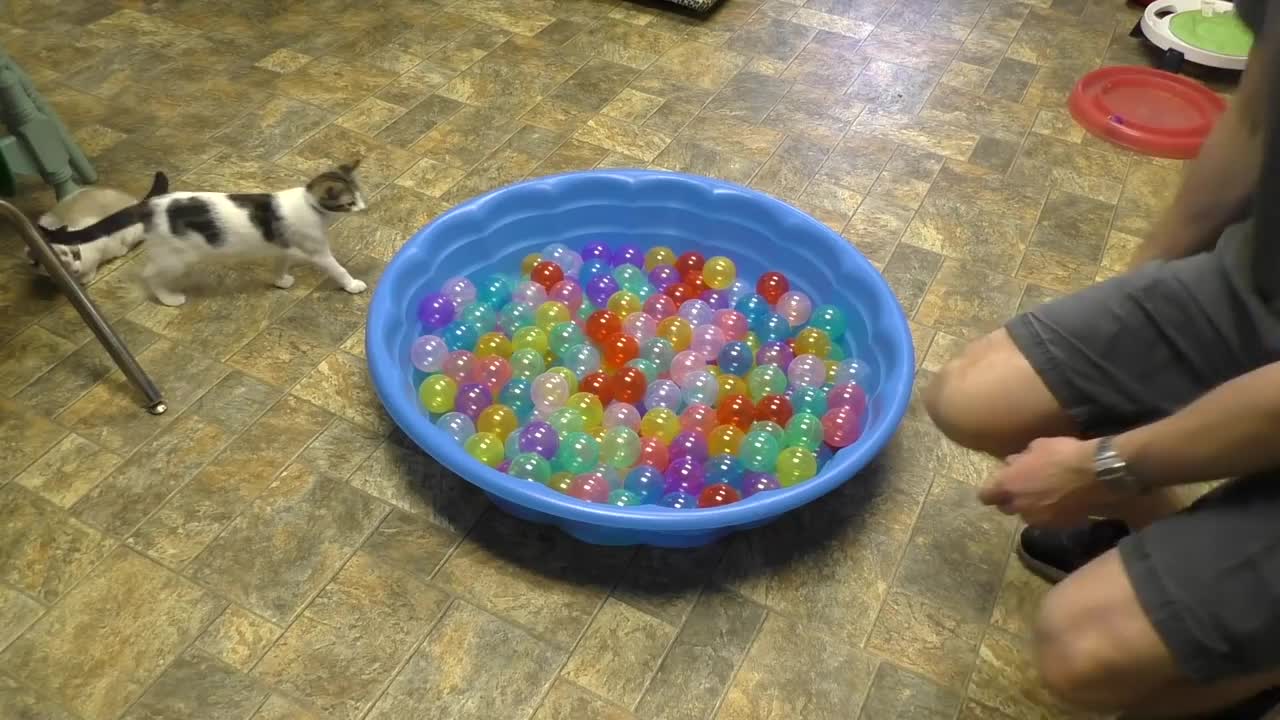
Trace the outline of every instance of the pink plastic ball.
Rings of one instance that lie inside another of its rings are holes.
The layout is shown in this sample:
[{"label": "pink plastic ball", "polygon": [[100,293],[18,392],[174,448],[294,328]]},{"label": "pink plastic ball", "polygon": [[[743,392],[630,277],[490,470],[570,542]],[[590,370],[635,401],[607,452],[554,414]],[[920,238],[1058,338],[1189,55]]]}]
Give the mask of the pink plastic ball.
[{"label": "pink plastic ball", "polygon": [[687,320],[695,327],[707,323],[712,320],[715,312],[710,305],[699,299],[692,299],[684,302],[679,309],[679,315]]},{"label": "pink plastic ball", "polygon": [[757,366],[768,365],[776,365],[784,369],[788,368],[794,358],[794,353],[786,342],[768,343],[761,347],[757,354],[756,361]]},{"label": "pink plastic ball", "polygon": [[830,445],[837,448],[842,448],[852,444],[860,437],[862,431],[860,414],[856,412],[853,407],[844,407],[830,408],[823,416],[821,420],[824,432],[824,440]]},{"label": "pink plastic ball", "polygon": [[475,357],[470,351],[460,350],[450,354],[444,361],[441,371],[459,384],[468,382],[475,364]]},{"label": "pink plastic ball", "polygon": [[418,370],[428,373],[433,373],[441,370],[450,353],[443,339],[434,335],[425,335],[416,339],[411,347],[411,362]]},{"label": "pink plastic ball", "polygon": [[667,295],[660,293],[655,293],[645,300],[643,307],[644,312],[658,320],[674,315],[677,311],[677,307],[674,301]]},{"label": "pink plastic ball", "polygon": [[652,316],[643,312],[634,312],[622,320],[622,332],[636,339],[640,344],[656,336],[657,328],[657,320]]},{"label": "pink plastic ball", "polygon": [[749,324],[745,315],[735,309],[718,309],[713,318],[713,323],[722,329],[727,341],[743,340],[749,329]]},{"label": "pink plastic ball", "polygon": [[638,432],[641,421],[641,416],[639,412],[633,405],[623,402],[613,402],[604,410],[603,425],[607,430],[617,427],[628,427]]},{"label": "pink plastic ball", "polygon": [[500,356],[490,356],[476,359],[472,368],[471,377],[472,381],[486,385],[495,396],[510,380],[512,376],[512,369],[508,360]]},{"label": "pink plastic ball", "polygon": [[689,374],[696,371],[704,370],[708,362],[708,356],[692,350],[687,350],[676,354],[671,362],[669,373],[670,377],[679,385],[683,387]]},{"label": "pink plastic ball", "polygon": [[787,374],[790,385],[796,388],[811,387],[819,387],[825,382],[826,374],[826,364],[821,358],[811,354],[806,354],[796,357],[787,367]]},{"label": "pink plastic ball", "polygon": [[727,338],[721,328],[714,324],[709,323],[695,327],[691,340],[690,349],[709,357],[716,357],[727,342]]},{"label": "pink plastic ball", "polygon": [[809,297],[804,293],[794,290],[783,294],[776,305],[775,312],[785,318],[791,327],[797,327],[807,322],[811,316],[813,305]]},{"label": "pink plastic ball", "polygon": [[452,300],[456,308],[462,308],[474,302],[476,297],[476,288],[470,280],[464,277],[455,277],[445,281],[441,292]]},{"label": "pink plastic ball", "polygon": [[719,424],[716,410],[708,405],[699,403],[691,405],[684,410],[680,417],[681,426],[683,431],[696,433],[706,436]]},{"label": "pink plastic ball", "polygon": [[523,303],[534,305],[539,305],[547,299],[547,293],[545,289],[541,284],[530,281],[524,281],[517,286],[512,295],[512,302]]},{"label": "pink plastic ball", "polygon": [[607,501],[610,490],[609,484],[603,473],[593,472],[579,475],[574,478],[568,490],[569,495],[588,502],[603,503]]},{"label": "pink plastic ball", "polygon": [[865,392],[860,386],[850,383],[834,386],[828,394],[828,408],[845,407],[851,408],[859,415],[865,414],[867,406],[867,398]]},{"label": "pink plastic ball", "polygon": [[575,279],[567,278],[555,284],[547,294],[547,299],[562,302],[575,314],[581,308],[583,301],[583,288]]}]

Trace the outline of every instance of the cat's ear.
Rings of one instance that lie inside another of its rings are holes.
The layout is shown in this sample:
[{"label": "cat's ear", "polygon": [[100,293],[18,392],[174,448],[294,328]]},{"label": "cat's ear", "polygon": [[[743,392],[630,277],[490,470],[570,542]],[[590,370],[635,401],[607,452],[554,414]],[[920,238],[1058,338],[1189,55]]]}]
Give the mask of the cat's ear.
[{"label": "cat's ear", "polygon": [[339,165],[338,170],[347,175],[353,174],[359,167],[363,159],[362,157],[357,157],[351,162]]}]

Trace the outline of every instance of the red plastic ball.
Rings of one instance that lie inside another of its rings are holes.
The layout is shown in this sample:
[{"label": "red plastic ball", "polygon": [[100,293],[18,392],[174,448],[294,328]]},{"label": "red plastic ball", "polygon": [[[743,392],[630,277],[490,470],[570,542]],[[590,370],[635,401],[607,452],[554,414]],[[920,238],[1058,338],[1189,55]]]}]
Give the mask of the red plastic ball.
[{"label": "red plastic ball", "polygon": [[706,284],[701,270],[694,270],[683,276],[683,282],[691,288],[694,292],[696,297],[701,297],[703,293],[707,292],[710,288]]},{"label": "red plastic ball", "polygon": [[642,401],[647,387],[647,378],[641,369],[634,367],[622,367],[615,375],[612,382],[614,398],[619,401],[635,404]]},{"label": "red plastic ball", "polygon": [[741,495],[738,490],[725,483],[717,483],[705,487],[699,495],[697,503],[698,507],[716,507],[733,503],[741,500]]},{"label": "red plastic ball", "polygon": [[615,313],[609,310],[601,309],[591,313],[585,324],[584,331],[587,337],[599,344],[603,343],[611,336],[621,331],[621,318]]},{"label": "red plastic ball", "polygon": [[784,427],[793,415],[793,408],[791,403],[784,395],[764,395],[756,405],[755,410],[755,419],[771,421]]},{"label": "red plastic ball", "polygon": [[788,348],[791,352],[791,357],[795,357],[797,353],[795,351],[795,337],[787,337],[784,341]]},{"label": "red plastic ball", "polygon": [[757,292],[767,300],[771,305],[776,304],[783,294],[789,291],[790,285],[786,277],[781,273],[774,271],[770,271],[761,275],[757,284]]},{"label": "red plastic ball", "polygon": [[690,272],[695,271],[701,271],[705,263],[705,259],[703,255],[695,251],[691,251],[682,254],[677,259],[674,266],[680,273],[682,278],[687,278]]},{"label": "red plastic ball", "polygon": [[755,410],[750,398],[745,395],[731,395],[722,400],[716,414],[720,424],[736,426],[745,432],[755,420]]},{"label": "red plastic ball", "polygon": [[592,393],[599,397],[600,401],[603,406],[607,406],[612,400],[614,396],[613,384],[609,376],[603,372],[594,372],[583,377],[580,382],[579,391]]},{"label": "red plastic ball", "polygon": [[636,339],[621,332],[616,332],[606,338],[600,348],[602,358],[606,366],[613,368],[620,368],[639,355],[639,344]]},{"label": "red plastic ball", "polygon": [[686,301],[697,297],[697,293],[687,284],[682,282],[669,284],[662,292],[672,299],[677,307]]},{"label": "red plastic ball", "polygon": [[645,437],[640,440],[640,454],[637,464],[644,465],[650,465],[664,472],[669,463],[669,450],[659,437]]},{"label": "red plastic ball", "polygon": [[561,267],[554,262],[545,260],[537,263],[533,268],[530,274],[530,279],[542,286],[548,291],[555,285],[564,279],[564,273]]}]

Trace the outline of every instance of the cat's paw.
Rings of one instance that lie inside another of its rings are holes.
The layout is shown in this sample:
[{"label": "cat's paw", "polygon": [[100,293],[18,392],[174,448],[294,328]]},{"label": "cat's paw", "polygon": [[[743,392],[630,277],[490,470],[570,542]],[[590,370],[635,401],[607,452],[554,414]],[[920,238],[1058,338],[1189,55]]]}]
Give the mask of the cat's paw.
[{"label": "cat's paw", "polygon": [[289,289],[294,285],[295,281],[294,276],[287,274],[278,277],[274,282],[275,287],[282,289]]},{"label": "cat's paw", "polygon": [[347,292],[353,294],[358,294],[364,292],[367,287],[366,283],[357,279],[353,279],[342,288]]},{"label": "cat's paw", "polygon": [[155,294],[158,301],[166,306],[175,307],[185,304],[187,299],[184,293],[156,289]]}]

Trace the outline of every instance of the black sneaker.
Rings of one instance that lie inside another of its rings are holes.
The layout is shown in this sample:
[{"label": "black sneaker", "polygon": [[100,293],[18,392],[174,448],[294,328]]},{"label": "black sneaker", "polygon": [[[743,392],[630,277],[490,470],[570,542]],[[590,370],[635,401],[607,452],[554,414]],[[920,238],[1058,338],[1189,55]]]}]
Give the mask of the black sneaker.
[{"label": "black sneaker", "polygon": [[1027,527],[1021,533],[1017,549],[1018,556],[1027,568],[1047,581],[1056,583],[1097,557],[1114,547],[1130,532],[1125,523],[1117,520],[1094,520],[1082,526],[1066,529],[1058,529]]}]

